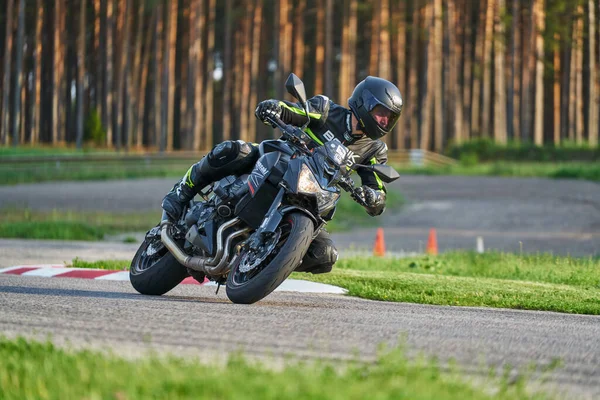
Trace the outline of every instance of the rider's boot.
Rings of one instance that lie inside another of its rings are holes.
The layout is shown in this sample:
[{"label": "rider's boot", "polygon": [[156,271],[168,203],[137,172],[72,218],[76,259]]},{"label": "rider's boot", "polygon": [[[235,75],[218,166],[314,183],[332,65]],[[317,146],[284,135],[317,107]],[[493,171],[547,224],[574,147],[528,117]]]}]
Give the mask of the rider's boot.
[{"label": "rider's boot", "polygon": [[241,141],[225,141],[216,146],[204,157],[190,168],[183,177],[164,198],[162,203],[162,207],[172,220],[177,221],[181,216],[185,207],[194,197],[204,187],[225,177],[234,174],[239,175],[250,171],[258,158],[258,148],[248,143]]},{"label": "rider's boot", "polygon": [[331,271],[333,266],[338,258],[338,253],[329,234],[326,230],[322,230],[313,241],[310,246],[300,265],[294,270],[297,272],[305,272],[315,274],[327,273]]}]

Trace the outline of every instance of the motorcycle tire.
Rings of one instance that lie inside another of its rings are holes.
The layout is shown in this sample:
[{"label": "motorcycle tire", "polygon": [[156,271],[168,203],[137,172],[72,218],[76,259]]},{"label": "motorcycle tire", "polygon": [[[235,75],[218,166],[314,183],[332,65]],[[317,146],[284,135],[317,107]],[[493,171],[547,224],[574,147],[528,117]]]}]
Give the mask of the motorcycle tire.
[{"label": "motorcycle tire", "polygon": [[239,271],[240,261],[235,263],[228,275],[226,285],[226,292],[228,297],[233,303],[244,304],[252,304],[264,298],[274,290],[290,275],[301,262],[311,244],[314,231],[313,221],[303,213],[291,213],[284,216],[279,226],[282,232],[276,247],[262,263],[254,269],[245,274]]},{"label": "motorcycle tire", "polygon": [[130,281],[135,290],[144,295],[163,295],[172,289],[188,276],[187,269],[177,261],[171,253],[164,247],[156,254],[152,256],[147,256],[147,249],[150,244],[146,239],[144,241],[134,256],[130,268]]}]

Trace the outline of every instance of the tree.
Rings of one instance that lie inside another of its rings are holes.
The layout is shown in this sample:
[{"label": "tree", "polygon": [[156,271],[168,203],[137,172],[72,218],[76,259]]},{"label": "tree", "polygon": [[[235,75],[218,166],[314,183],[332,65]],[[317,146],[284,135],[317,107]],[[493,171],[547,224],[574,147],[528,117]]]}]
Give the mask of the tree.
[{"label": "tree", "polygon": [[537,145],[543,145],[543,123],[544,101],[544,43],[543,32],[545,28],[545,19],[544,0],[534,0],[535,36],[535,53],[536,57],[535,72],[535,84],[534,137],[534,143]]},{"label": "tree", "polygon": [[588,119],[588,142],[590,146],[596,146],[598,143],[598,97],[597,84],[596,61],[596,50],[595,39],[596,31],[595,26],[596,22],[595,13],[595,0],[588,0],[588,13],[589,19],[588,26],[589,30],[588,35],[588,51],[589,89],[590,91],[589,96]]},{"label": "tree", "polygon": [[77,120],[76,129],[76,144],[78,149],[82,149],[83,145],[84,113],[84,87],[85,65],[85,41],[86,13],[86,0],[80,0],[79,15],[79,26],[77,38],[77,79],[76,116]]},{"label": "tree", "polygon": [[[490,122],[491,118],[491,94],[492,86],[491,82],[492,68],[492,47],[494,44],[493,31],[494,33],[494,11],[496,7],[496,0],[487,0],[484,24],[484,43],[483,62],[482,66],[483,70],[483,82],[482,91],[483,93],[481,125],[480,134],[485,137],[490,136],[491,126]],[[495,71],[500,75],[501,71]]]},{"label": "tree", "polygon": [[25,19],[25,0],[19,0],[18,13],[18,18],[17,39],[15,51],[16,55],[15,70],[15,85],[13,94],[13,144],[16,148],[20,142],[19,137],[21,118],[21,90],[23,79],[23,72],[22,68],[23,62],[23,49],[24,41]]},{"label": "tree", "polygon": [[494,11],[494,31],[495,35],[494,46],[494,75],[495,79],[494,90],[494,115],[493,120],[494,124],[493,135],[495,141],[501,144],[506,144],[507,140],[506,97],[505,66],[505,49],[503,40],[504,36],[504,26],[501,20],[501,14],[505,8],[505,0],[497,0],[496,7]]},{"label": "tree", "polygon": [[13,37],[12,30],[13,24],[12,20],[13,16],[13,0],[7,0],[6,7],[6,17],[5,36],[4,53],[3,57],[4,63],[3,71],[2,88],[3,95],[1,104],[2,108],[0,112],[0,124],[2,144],[6,145],[9,134],[9,109],[8,105],[11,69],[11,60]]},{"label": "tree", "polygon": [[216,0],[209,0],[207,39],[206,57],[207,59],[206,72],[207,70],[206,87],[206,92],[205,103],[206,107],[205,114],[206,123],[205,128],[205,139],[203,149],[209,149],[212,147],[214,134],[213,118],[214,86],[213,74],[214,66],[215,31]]},{"label": "tree", "polygon": [[33,144],[38,142],[40,137],[41,124],[40,123],[41,96],[42,46],[42,29],[44,22],[44,0],[36,0],[36,7],[35,31],[32,60],[32,98],[30,102],[30,119],[31,123],[30,134],[30,142]]}]

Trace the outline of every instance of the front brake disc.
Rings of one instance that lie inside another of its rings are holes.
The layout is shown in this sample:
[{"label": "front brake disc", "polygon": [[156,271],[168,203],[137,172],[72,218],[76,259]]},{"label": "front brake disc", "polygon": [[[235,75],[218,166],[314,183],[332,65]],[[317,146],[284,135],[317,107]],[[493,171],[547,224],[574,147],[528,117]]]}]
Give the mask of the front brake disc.
[{"label": "front brake disc", "polygon": [[241,273],[246,273],[252,270],[262,263],[273,250],[277,244],[281,235],[281,230],[278,229],[257,251],[251,249],[244,253],[240,262],[238,269]]}]

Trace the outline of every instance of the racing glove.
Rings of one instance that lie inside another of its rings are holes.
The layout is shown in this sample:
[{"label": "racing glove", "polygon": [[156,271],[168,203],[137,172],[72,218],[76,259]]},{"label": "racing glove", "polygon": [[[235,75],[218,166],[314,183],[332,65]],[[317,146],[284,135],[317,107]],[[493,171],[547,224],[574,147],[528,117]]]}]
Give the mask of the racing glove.
[{"label": "racing glove", "polygon": [[364,200],[365,204],[365,208],[368,214],[372,216],[376,216],[382,214],[385,209],[386,196],[385,192],[381,190],[377,190],[367,186],[362,186],[356,189],[356,194]]},{"label": "racing glove", "polygon": [[267,125],[272,125],[265,120],[269,117],[277,118],[281,118],[282,110],[281,106],[279,105],[279,101],[271,99],[269,100],[265,100],[259,103],[255,111],[255,116],[261,121]]}]

